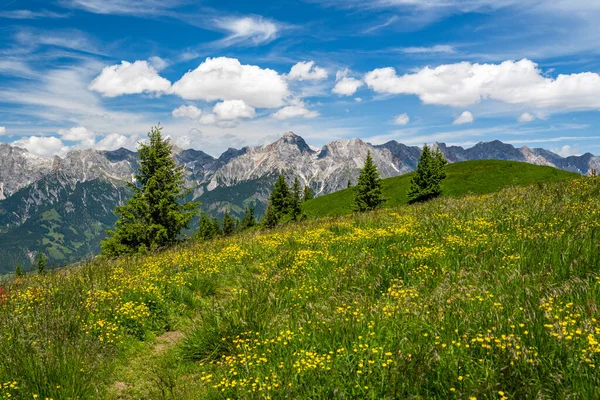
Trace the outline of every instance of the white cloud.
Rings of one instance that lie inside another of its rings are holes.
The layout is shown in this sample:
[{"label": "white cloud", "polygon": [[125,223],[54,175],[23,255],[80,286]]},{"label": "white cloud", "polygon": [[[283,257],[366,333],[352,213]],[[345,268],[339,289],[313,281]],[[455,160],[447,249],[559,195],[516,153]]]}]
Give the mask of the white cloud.
[{"label": "white cloud", "polygon": [[353,100],[355,100],[355,102],[359,103],[363,101],[362,98],[358,97],[357,97]]},{"label": "white cloud", "polygon": [[213,125],[217,124],[218,120],[216,115],[211,113],[207,114],[202,115],[199,121],[202,125]]},{"label": "white cloud", "polygon": [[467,111],[464,111],[459,117],[454,120],[453,124],[455,125],[459,125],[471,123],[475,120],[471,112]]},{"label": "white cloud", "polygon": [[332,92],[341,96],[350,96],[354,94],[364,83],[360,80],[355,79],[347,76],[350,72],[347,67],[346,69],[337,71],[336,76],[336,84],[332,90]]},{"label": "white cloud", "polygon": [[562,157],[577,156],[581,154],[579,150],[578,146],[575,146],[565,145],[560,148],[555,148],[551,149],[551,151],[561,156]]},{"label": "white cloud", "polygon": [[55,156],[53,155],[65,156],[69,149],[59,138],[53,137],[45,137],[31,136],[26,138],[22,138],[11,143],[12,145],[24,148],[33,154],[44,157]]},{"label": "white cloud", "polygon": [[230,35],[221,41],[226,44],[233,44],[241,42],[249,42],[256,45],[267,43],[277,38],[278,30],[278,25],[274,22],[259,16],[251,16],[236,18],[224,18],[216,20],[217,27],[228,32]]},{"label": "white cloud", "polygon": [[401,126],[408,124],[408,123],[410,120],[409,115],[408,117],[407,113],[403,113],[403,114],[397,116],[394,121],[396,125],[403,125]]},{"label": "white cloud", "polygon": [[158,15],[163,13],[169,9],[174,8],[185,2],[181,0],[172,0],[168,1],[158,0],[130,0],[126,1],[118,0],[60,0],[59,3],[64,7],[79,9],[98,14],[135,15]]},{"label": "white cloud", "polygon": [[90,84],[89,89],[100,93],[106,97],[115,97],[126,94],[131,94],[152,93],[159,94],[168,91],[171,85],[169,81],[161,77],[156,70],[146,61],[138,61],[132,63],[124,61],[120,64],[105,67],[100,74]]},{"label": "white cloud", "polygon": [[94,147],[98,150],[114,150],[123,147],[135,147],[135,143],[136,141],[134,137],[127,137],[123,135],[116,133],[110,133],[98,142]]},{"label": "white cloud", "polygon": [[219,120],[224,121],[232,121],[240,119],[251,119],[256,116],[255,109],[247,104],[241,100],[228,100],[216,104],[213,109],[213,112]]},{"label": "white cloud", "polygon": [[62,129],[58,131],[59,135],[60,135],[62,140],[77,142],[79,143],[81,147],[89,148],[94,146],[95,142],[95,134],[82,126],[67,129]]},{"label": "white cloud", "polygon": [[164,69],[170,65],[168,61],[158,56],[153,56],[149,58],[149,60],[150,64],[158,71],[160,71]]},{"label": "white cloud", "polygon": [[600,109],[600,75],[589,72],[559,76],[555,78],[545,76],[535,63],[526,59],[519,61],[506,61],[500,64],[474,64],[467,62],[439,66],[435,68],[426,67],[414,73],[398,76],[393,68],[376,69],[366,74],[364,80],[370,88],[379,93],[400,94],[410,94],[417,95],[423,103],[461,107],[472,105],[487,99],[549,111],[590,110]]},{"label": "white cloud", "polygon": [[282,106],[289,95],[289,90],[286,82],[278,72],[270,69],[265,69],[252,65],[243,65],[237,59],[222,57],[217,58],[208,58],[194,70],[188,72],[178,81],[173,84],[172,92],[187,100],[203,100],[207,101],[224,100],[242,100],[247,104],[253,107],[264,108],[273,108]]},{"label": "white cloud", "polygon": [[534,121],[537,118],[531,114],[526,112],[522,114],[521,114],[519,118],[518,117],[518,122],[522,123],[526,123]]},{"label": "white cloud", "polygon": [[34,11],[23,9],[19,10],[14,10],[0,11],[0,18],[15,19],[29,19],[52,18],[66,18],[70,15],[66,14],[62,14],[50,11],[44,10],[38,11]]},{"label": "white cloud", "polygon": [[288,106],[281,109],[274,113],[272,117],[278,120],[282,120],[294,118],[304,118],[309,119],[317,117],[320,115],[318,112],[309,110],[303,106],[299,105],[295,105],[291,106]]},{"label": "white cloud", "polygon": [[306,62],[299,62],[292,67],[287,77],[291,80],[297,80],[301,81],[306,80],[321,80],[327,78],[328,74],[326,70],[320,67],[316,66],[314,61],[308,61]]},{"label": "white cloud", "polygon": [[172,111],[172,116],[176,118],[182,118],[197,119],[201,116],[202,112],[200,109],[193,105],[188,106],[183,105]]},{"label": "white cloud", "polygon": [[0,136],[5,135],[6,133],[6,128],[4,126],[0,126]]},{"label": "white cloud", "polygon": [[453,54],[457,52],[453,46],[445,45],[436,45],[429,47],[407,47],[400,49],[403,53],[410,54],[434,54],[438,53],[449,54]]}]

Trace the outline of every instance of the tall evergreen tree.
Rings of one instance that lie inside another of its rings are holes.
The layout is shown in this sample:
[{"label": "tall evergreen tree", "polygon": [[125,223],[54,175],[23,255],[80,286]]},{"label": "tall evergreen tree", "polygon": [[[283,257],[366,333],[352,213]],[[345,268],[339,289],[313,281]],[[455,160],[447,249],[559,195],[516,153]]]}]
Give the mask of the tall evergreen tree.
[{"label": "tall evergreen tree", "polygon": [[277,216],[279,220],[283,215],[287,214],[289,210],[290,198],[290,190],[288,185],[283,175],[279,175],[278,179],[275,184],[270,196],[269,202]]},{"label": "tall evergreen tree", "polygon": [[306,201],[314,198],[313,192],[311,190],[309,186],[305,186],[304,188],[303,201]]},{"label": "tall evergreen tree", "polygon": [[352,184],[350,179],[348,179],[347,184],[347,188],[353,187],[352,186]]},{"label": "tall evergreen tree", "polygon": [[289,207],[289,212],[293,220],[296,221],[300,215],[302,211],[301,207],[302,197],[301,199],[302,193],[302,189],[299,181],[297,177],[294,179],[294,183],[290,192]]},{"label": "tall evergreen tree", "polygon": [[125,204],[116,208],[115,213],[120,217],[116,224],[115,229],[107,232],[107,237],[101,244],[103,254],[112,256],[146,251],[173,244],[178,241],[181,230],[189,227],[189,223],[197,213],[198,203],[190,202],[184,202],[184,197],[189,193],[184,187],[184,181],[183,167],[177,165],[172,153],[172,146],[169,140],[163,138],[161,132],[162,128],[158,126],[152,128],[148,135],[149,139],[148,143],[140,143],[138,150],[138,155],[140,162],[139,170],[135,176],[136,184],[131,184],[134,194]]},{"label": "tall evergreen tree", "polygon": [[35,264],[37,268],[37,270],[39,274],[43,274],[46,272],[47,264],[47,259],[43,252],[40,251],[37,256],[36,259]]},{"label": "tall evergreen tree", "polygon": [[243,230],[251,228],[255,226],[256,224],[256,220],[254,215],[255,209],[254,205],[253,207],[246,207],[245,210],[244,215],[240,223],[239,228],[241,230]]},{"label": "tall evergreen tree", "polygon": [[200,219],[198,228],[195,235],[197,239],[202,240],[208,240],[214,238],[217,234],[217,230],[213,221],[206,213],[202,213]]},{"label": "tall evergreen tree", "polygon": [[438,147],[434,153],[426,143],[423,147],[416,172],[411,181],[411,185],[408,192],[409,202],[424,201],[441,195],[441,182],[446,178],[445,166],[447,162]]},{"label": "tall evergreen tree", "polygon": [[364,166],[361,170],[357,183],[354,189],[355,210],[361,212],[375,209],[378,206],[383,203],[384,199],[382,195],[380,178],[376,167],[373,162],[370,152],[368,152]]},{"label": "tall evergreen tree", "polygon": [[20,277],[24,276],[24,272],[22,268],[18,263],[15,268],[15,276]]},{"label": "tall evergreen tree", "polygon": [[231,216],[228,210],[226,210],[225,213],[222,223],[222,227],[223,233],[224,236],[228,236],[232,235],[235,231],[236,226],[236,222],[234,218],[232,217]]}]

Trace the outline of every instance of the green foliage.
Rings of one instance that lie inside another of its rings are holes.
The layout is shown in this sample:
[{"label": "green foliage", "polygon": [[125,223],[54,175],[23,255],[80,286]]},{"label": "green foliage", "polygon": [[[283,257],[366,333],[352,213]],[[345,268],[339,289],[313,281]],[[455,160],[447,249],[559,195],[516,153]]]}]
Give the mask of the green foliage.
[{"label": "green foliage", "polygon": [[253,206],[251,207],[246,207],[244,211],[244,215],[239,225],[239,229],[242,230],[250,229],[256,225],[256,220],[254,215],[255,211],[255,207]]},{"label": "green foliage", "polygon": [[424,144],[415,175],[411,180],[411,185],[408,194],[409,202],[424,201],[439,196],[442,192],[441,183],[446,177],[445,167],[447,162],[438,147],[435,152],[431,151],[430,147]]},{"label": "green foliage", "polygon": [[37,269],[38,274],[43,274],[46,272],[47,266],[47,259],[43,252],[39,251],[37,256],[36,258],[35,265]]},{"label": "green foliage", "polygon": [[20,277],[25,276],[24,271],[20,264],[17,264],[15,268],[15,276]]},{"label": "green foliage", "polygon": [[[449,164],[446,168],[447,178],[442,182],[443,196],[457,197],[472,194],[483,194],[495,192],[505,187],[514,185],[523,186],[537,183],[561,181],[582,177],[579,174],[560,170],[552,167],[541,166],[512,161],[492,160],[476,160]],[[352,212],[354,203],[354,189],[344,189],[339,191],[313,199],[303,204],[303,212],[310,218],[345,215]],[[391,207],[409,203],[407,194],[410,187],[410,182],[415,172],[382,180],[382,192],[386,200],[382,207]]]},{"label": "green foliage", "polygon": [[370,152],[369,151],[363,168],[362,167],[355,189],[354,202],[355,210],[361,212],[373,210],[382,204],[384,200],[382,193],[379,175],[376,167],[373,162]]},{"label": "green foliage", "polygon": [[269,202],[272,207],[272,211],[276,214],[278,219],[284,216],[288,212],[289,208],[290,194],[290,190],[288,185],[283,175],[279,175],[270,196]]},{"label": "green foliage", "polygon": [[313,193],[309,186],[306,185],[304,188],[303,199],[303,201],[307,201],[313,199],[314,197]]},{"label": "green foliage", "polygon": [[262,224],[267,228],[273,228],[277,225],[279,221],[279,217],[272,204],[269,202],[262,220]]},{"label": "green foliage", "polygon": [[352,184],[350,179],[349,178],[347,184],[347,188],[353,187],[352,186]]},{"label": "green foliage", "polygon": [[290,192],[290,196],[288,204],[288,211],[293,221],[296,221],[300,215],[302,210],[301,208],[302,198],[302,189],[299,181],[297,177],[295,177],[293,186]]},{"label": "green foliage", "polygon": [[222,223],[222,231],[224,236],[229,236],[231,235],[235,232],[236,228],[236,220],[228,213],[230,212],[226,210]]},{"label": "green foliage", "polygon": [[102,251],[104,255],[112,256],[153,250],[174,244],[178,241],[181,230],[189,228],[189,224],[197,212],[198,203],[190,202],[184,203],[184,197],[188,192],[184,187],[185,182],[182,165],[178,167],[172,153],[172,146],[168,139],[163,138],[161,132],[161,126],[152,128],[148,135],[149,142],[140,144],[138,151],[140,162],[139,170],[135,177],[138,185],[132,185],[133,195],[124,205],[116,208],[115,212],[120,218],[117,222],[114,230],[107,232],[107,237],[102,243]]},{"label": "green foliage", "polygon": [[213,238],[217,236],[218,232],[218,227],[216,227],[214,222],[206,213],[202,213],[200,217],[199,224],[198,228],[195,234],[195,237],[200,240],[208,240]]}]

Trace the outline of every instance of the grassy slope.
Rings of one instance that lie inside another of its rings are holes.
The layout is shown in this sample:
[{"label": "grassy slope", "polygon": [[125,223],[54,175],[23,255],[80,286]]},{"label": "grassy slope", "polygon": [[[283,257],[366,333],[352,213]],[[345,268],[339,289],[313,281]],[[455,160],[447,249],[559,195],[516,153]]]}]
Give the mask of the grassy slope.
[{"label": "grassy slope", "polygon": [[[311,398],[422,398],[445,399],[600,398],[600,276],[598,272],[600,227],[600,178],[583,179],[523,188],[511,188],[489,195],[439,199],[426,203],[328,219],[311,220],[272,231],[245,233],[231,238],[191,244],[146,257],[106,261],[6,282],[0,308],[0,398],[77,398],[142,399]],[[173,330],[182,332],[165,336],[183,338],[160,348],[154,346],[155,336]]]},{"label": "grassy slope", "polygon": [[[442,188],[444,196],[460,196],[470,194],[483,194],[495,192],[505,187],[515,185],[522,186],[542,182],[552,182],[560,180],[571,179],[579,175],[550,167],[540,166],[520,162],[493,160],[483,160],[479,161],[470,161],[451,164],[447,166],[447,178],[444,182]],[[316,198],[303,204],[303,209],[307,216],[312,218],[343,215],[352,212],[353,202],[353,189],[345,189],[334,193]],[[410,186],[410,180],[413,174],[412,173],[382,180],[383,192],[386,201],[384,206],[389,207],[408,203],[407,192]]]}]

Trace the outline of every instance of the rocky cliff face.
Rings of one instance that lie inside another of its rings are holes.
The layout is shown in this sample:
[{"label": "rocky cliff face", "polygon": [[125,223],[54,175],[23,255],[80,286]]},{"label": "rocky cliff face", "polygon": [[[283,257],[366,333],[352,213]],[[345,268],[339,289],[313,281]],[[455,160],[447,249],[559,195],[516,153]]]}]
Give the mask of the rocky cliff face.
[{"label": "rocky cliff face", "polygon": [[[0,272],[13,268],[15,262],[27,263],[28,257],[43,247],[56,262],[72,261],[86,254],[94,254],[105,229],[113,225],[116,218],[111,211],[128,196],[127,182],[133,182],[138,165],[137,153],[124,149],[113,151],[73,150],[64,157],[43,158],[32,155],[27,150],[0,143],[0,245],[4,243],[7,254],[4,263],[0,260]],[[297,176],[303,185],[308,185],[318,196],[345,188],[350,180],[354,184],[369,151],[382,177],[392,177],[415,170],[420,154],[420,149],[393,141],[375,146],[359,139],[339,140],[327,144],[320,149],[312,148],[299,136],[289,131],[275,142],[267,145],[238,149],[229,149],[217,159],[199,150],[174,148],[175,158],[184,168],[188,184],[193,190],[192,198],[201,201],[203,209],[217,217],[227,210],[238,215],[246,205],[256,204],[258,215],[264,208],[271,188],[279,173],[291,180]],[[513,160],[554,167],[584,174],[593,169],[600,170],[600,158],[589,154],[564,158],[545,149],[518,148],[498,141],[480,143],[468,149],[437,143],[433,147],[438,147],[450,162],[487,159]],[[18,240],[23,235],[27,235],[27,240]]]}]

